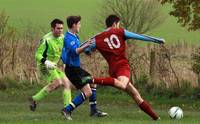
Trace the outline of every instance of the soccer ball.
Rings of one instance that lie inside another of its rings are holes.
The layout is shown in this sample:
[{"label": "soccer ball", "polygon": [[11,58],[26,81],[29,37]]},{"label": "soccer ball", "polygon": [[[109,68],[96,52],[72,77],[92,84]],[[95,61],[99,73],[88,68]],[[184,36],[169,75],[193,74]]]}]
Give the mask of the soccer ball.
[{"label": "soccer ball", "polygon": [[183,118],[183,112],[181,108],[176,106],[175,107],[171,107],[169,111],[168,112],[169,115],[171,119],[179,119]]}]

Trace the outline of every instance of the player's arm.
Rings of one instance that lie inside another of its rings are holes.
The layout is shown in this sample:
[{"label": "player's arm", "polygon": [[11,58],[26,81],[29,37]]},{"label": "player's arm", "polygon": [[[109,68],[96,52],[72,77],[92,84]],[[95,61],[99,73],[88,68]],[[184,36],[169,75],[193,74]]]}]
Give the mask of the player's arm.
[{"label": "player's arm", "polygon": [[37,49],[36,52],[35,57],[37,61],[43,63],[43,65],[46,60],[45,56],[44,58],[45,54],[44,55],[45,51],[45,49],[47,53],[48,44],[46,40],[42,40],[40,41],[41,43]]},{"label": "player's arm", "polygon": [[[87,55],[91,55],[91,52],[95,50],[96,48],[96,43],[94,38],[92,39],[91,40],[91,45],[85,49],[84,48],[84,53]],[[82,44],[83,46],[87,41]]]},{"label": "player's arm", "polygon": [[43,63],[41,64],[45,64],[48,69],[52,69],[56,67],[56,64],[55,63],[50,61],[46,59],[47,56],[48,44],[47,40],[41,40],[42,43],[40,44],[36,51],[36,52],[35,56],[37,61]]},{"label": "player's arm", "polygon": [[88,41],[83,45],[82,45],[78,48],[76,49],[76,53],[79,54],[83,52],[84,52],[84,50],[88,48],[90,46],[90,42],[89,44],[90,41]]},{"label": "player's arm", "polygon": [[75,42],[74,39],[65,38],[64,41],[64,47],[69,49],[70,53],[75,54],[73,55],[77,55],[83,52],[86,47],[87,49],[88,45],[84,45],[79,47]]},{"label": "player's arm", "polygon": [[72,45],[70,45],[70,51],[72,54],[76,54],[77,55],[84,51],[84,47],[78,47],[78,45],[76,44]]},{"label": "player's arm", "polygon": [[157,38],[145,35],[138,34],[125,30],[124,29],[124,34],[127,40],[128,39],[135,39],[144,41],[148,41],[160,44],[163,44],[165,42],[164,39]]},{"label": "player's arm", "polygon": [[76,45],[72,45],[71,47],[71,51],[75,54],[79,54],[83,52],[84,52],[85,48],[86,49],[92,45],[92,43],[89,39],[89,41],[86,41],[85,44],[81,45],[80,46],[80,47]]}]

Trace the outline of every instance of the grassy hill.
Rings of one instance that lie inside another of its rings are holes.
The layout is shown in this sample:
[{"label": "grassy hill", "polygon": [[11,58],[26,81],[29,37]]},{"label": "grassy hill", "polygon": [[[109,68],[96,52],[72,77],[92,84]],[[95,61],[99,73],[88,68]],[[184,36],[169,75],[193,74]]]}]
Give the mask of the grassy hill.
[{"label": "grassy hill", "polygon": [[[12,25],[20,29],[22,29],[25,25],[29,23],[35,26],[37,26],[48,27],[51,20],[56,17],[65,20],[65,17],[72,14],[79,15],[83,16],[82,17],[82,28],[81,37],[87,38],[92,35],[96,33],[93,23],[95,19],[96,15],[95,15],[98,10],[99,10],[100,6],[101,0],[74,0],[76,1],[68,0],[59,0],[55,1],[43,0],[28,0],[30,1],[24,0],[0,0],[0,10],[5,10],[6,12],[10,17],[9,21],[11,25]],[[155,35],[156,36],[165,38],[168,42],[180,41],[186,41],[192,43],[200,43],[200,37],[199,32],[189,32],[185,29],[187,28],[183,28],[180,26],[181,25],[176,23],[176,19],[174,17],[167,15],[171,8],[170,5],[167,5],[162,7],[163,14],[166,15],[166,19],[165,23],[148,33],[147,34]]]}]

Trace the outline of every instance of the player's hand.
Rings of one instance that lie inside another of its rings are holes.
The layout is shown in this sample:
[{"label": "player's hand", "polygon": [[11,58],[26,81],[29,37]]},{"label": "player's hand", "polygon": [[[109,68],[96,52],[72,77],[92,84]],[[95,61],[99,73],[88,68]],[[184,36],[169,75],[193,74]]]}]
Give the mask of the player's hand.
[{"label": "player's hand", "polygon": [[89,39],[89,41],[88,39],[86,45],[87,47],[86,48],[92,45],[93,44],[93,40]]},{"label": "player's hand", "polygon": [[56,64],[48,60],[46,60],[45,63],[47,69],[52,69],[56,68]]},{"label": "player's hand", "polygon": [[159,43],[160,44],[165,44],[165,40],[163,39],[161,39]]}]

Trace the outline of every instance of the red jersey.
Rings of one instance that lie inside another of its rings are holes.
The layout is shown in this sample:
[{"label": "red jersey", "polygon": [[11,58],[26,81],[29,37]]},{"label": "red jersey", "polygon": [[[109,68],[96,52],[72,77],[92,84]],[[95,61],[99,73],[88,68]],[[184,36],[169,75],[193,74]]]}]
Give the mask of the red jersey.
[{"label": "red jersey", "polygon": [[110,67],[111,66],[112,66],[122,62],[122,61],[128,63],[128,60],[127,60],[125,51],[126,47],[124,32],[124,29],[120,28],[111,28],[95,36],[96,45],[96,49],[100,52],[107,61]]},{"label": "red jersey", "polygon": [[130,78],[130,67],[128,61],[128,60],[126,57],[126,52],[125,54],[126,48],[125,37],[124,33],[124,29],[120,28],[111,28],[99,34],[94,37],[96,42],[96,48],[103,56],[106,60],[109,65],[109,73],[112,77],[125,76],[129,78]]}]

